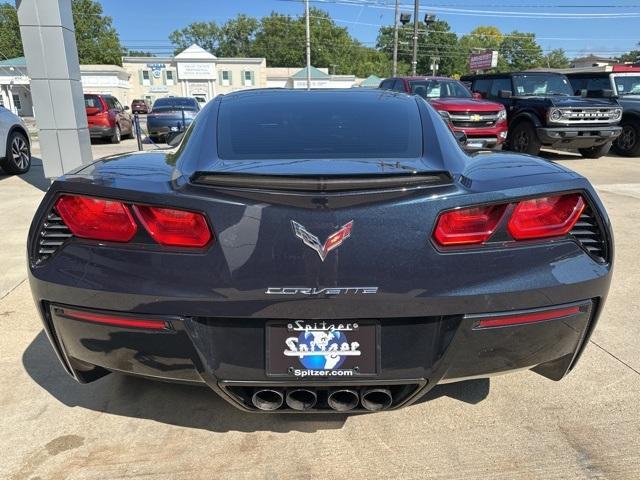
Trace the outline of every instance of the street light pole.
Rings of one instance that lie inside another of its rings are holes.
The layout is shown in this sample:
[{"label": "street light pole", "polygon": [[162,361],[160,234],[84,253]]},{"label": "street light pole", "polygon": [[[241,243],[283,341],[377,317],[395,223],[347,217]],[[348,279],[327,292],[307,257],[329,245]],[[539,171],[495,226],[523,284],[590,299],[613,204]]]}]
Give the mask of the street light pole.
[{"label": "street light pole", "polygon": [[417,73],[417,59],[418,37],[418,26],[419,22],[418,18],[419,12],[419,0],[414,0],[414,21],[413,44],[412,67],[412,74],[414,77]]},{"label": "street light pole", "polygon": [[397,77],[397,68],[398,46],[398,33],[399,11],[399,0],[396,0],[395,5],[394,28],[394,34],[393,57],[393,62],[392,77]]},{"label": "street light pole", "polygon": [[306,29],[306,52],[307,74],[307,90],[310,90],[311,86],[311,47],[310,30],[309,7],[309,0],[305,0],[305,7]]}]

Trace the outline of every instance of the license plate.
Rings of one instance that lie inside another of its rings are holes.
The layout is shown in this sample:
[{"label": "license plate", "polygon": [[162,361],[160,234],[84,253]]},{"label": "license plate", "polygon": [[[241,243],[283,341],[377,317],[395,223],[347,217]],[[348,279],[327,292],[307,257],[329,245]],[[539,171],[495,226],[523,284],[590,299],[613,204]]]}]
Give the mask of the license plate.
[{"label": "license plate", "polygon": [[266,344],[267,375],[315,379],[321,377],[336,379],[353,376],[372,376],[378,374],[379,354],[379,325],[372,321],[335,322],[331,321],[298,321],[276,322],[267,325]]},{"label": "license plate", "polygon": [[467,143],[467,147],[470,148],[483,148],[484,146],[484,142],[476,142],[468,141]]},{"label": "license plate", "polygon": [[178,130],[178,127],[174,126],[172,126],[171,128],[170,126],[170,131],[175,132],[179,131]]}]

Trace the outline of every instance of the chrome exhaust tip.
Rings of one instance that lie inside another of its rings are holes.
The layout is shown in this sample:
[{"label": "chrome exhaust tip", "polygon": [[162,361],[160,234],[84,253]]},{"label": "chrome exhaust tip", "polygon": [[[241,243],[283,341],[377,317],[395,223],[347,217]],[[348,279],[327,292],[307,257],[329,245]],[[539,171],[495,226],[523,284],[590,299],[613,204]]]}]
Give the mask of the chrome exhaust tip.
[{"label": "chrome exhaust tip", "polygon": [[254,406],[260,410],[267,411],[271,411],[276,410],[282,406],[284,399],[282,391],[273,389],[257,389],[252,396],[252,402]]},{"label": "chrome exhaust tip", "polygon": [[359,404],[359,398],[358,394],[355,390],[347,389],[337,389],[329,392],[327,403],[334,411],[345,412],[353,409]]},{"label": "chrome exhaust tip", "polygon": [[361,393],[361,401],[362,405],[366,410],[373,411],[380,411],[388,408],[392,405],[393,398],[389,389],[385,388],[371,388],[369,389],[364,389]]},{"label": "chrome exhaust tip", "polygon": [[301,411],[310,409],[314,407],[317,401],[317,395],[314,391],[307,389],[293,389],[286,392],[286,403],[291,409]]}]

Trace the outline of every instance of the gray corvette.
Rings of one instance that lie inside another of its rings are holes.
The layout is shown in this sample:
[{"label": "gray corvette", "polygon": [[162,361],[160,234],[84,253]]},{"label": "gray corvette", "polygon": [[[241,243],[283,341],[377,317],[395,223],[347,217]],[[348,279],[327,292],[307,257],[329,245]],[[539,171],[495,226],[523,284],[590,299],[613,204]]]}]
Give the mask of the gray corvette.
[{"label": "gray corvette", "polygon": [[556,381],[573,370],[603,309],[611,278],[613,241],[607,215],[590,182],[566,168],[533,156],[499,153],[468,156],[460,148],[437,112],[419,97],[394,92],[364,89],[357,91],[250,90],[217,97],[198,114],[176,149],[123,155],[93,162],[54,181],[33,219],[28,244],[31,288],[47,333],[63,368],[80,383],[92,382],[112,372],[207,386],[240,409],[259,412],[366,412],[407,406],[438,384],[525,368]]}]

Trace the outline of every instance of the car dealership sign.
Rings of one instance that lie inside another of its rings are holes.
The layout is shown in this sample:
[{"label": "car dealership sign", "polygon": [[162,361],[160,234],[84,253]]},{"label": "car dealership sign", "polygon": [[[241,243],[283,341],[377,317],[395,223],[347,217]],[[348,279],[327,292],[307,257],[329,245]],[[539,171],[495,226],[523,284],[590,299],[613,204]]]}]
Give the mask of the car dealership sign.
[{"label": "car dealership sign", "polygon": [[471,54],[469,58],[469,67],[471,71],[479,70],[483,70],[497,67],[498,57],[498,51],[486,51],[484,52]]}]

